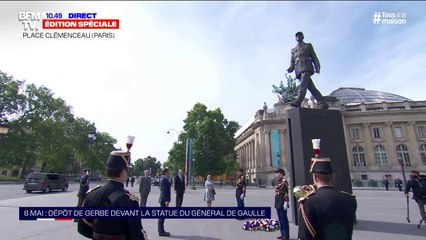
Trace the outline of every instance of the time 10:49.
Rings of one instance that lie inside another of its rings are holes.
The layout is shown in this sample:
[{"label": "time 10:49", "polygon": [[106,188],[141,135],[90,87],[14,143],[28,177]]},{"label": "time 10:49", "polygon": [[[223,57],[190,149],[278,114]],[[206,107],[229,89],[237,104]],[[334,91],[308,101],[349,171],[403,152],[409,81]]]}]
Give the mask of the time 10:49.
[{"label": "time 10:49", "polygon": [[53,19],[62,19],[62,13],[44,13],[46,14],[46,18]]}]

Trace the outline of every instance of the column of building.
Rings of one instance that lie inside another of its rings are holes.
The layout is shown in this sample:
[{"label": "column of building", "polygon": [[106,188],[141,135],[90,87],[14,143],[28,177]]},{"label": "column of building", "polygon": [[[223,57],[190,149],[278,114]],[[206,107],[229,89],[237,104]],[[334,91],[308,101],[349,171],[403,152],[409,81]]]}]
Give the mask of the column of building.
[{"label": "column of building", "polygon": [[420,143],[417,136],[416,131],[416,122],[412,121],[410,121],[409,123],[408,121],[407,134],[407,139],[409,139],[409,141],[406,145],[409,151],[410,158],[412,166],[416,166],[415,167],[423,165],[419,152]]},{"label": "column of building", "polygon": [[[366,123],[364,125],[363,123],[365,144],[361,146],[364,148],[364,153],[366,164],[367,167],[370,168],[376,166],[375,162],[374,153],[372,146],[372,145],[376,144],[372,140],[370,126],[370,124]],[[352,149],[348,149],[348,152],[349,150],[352,154]],[[353,162],[353,156],[349,156],[352,158],[350,158]]]},{"label": "column of building", "polygon": [[386,154],[388,158],[389,166],[390,166],[394,169],[398,169],[399,167],[399,162],[396,153],[396,147],[398,143],[395,142],[395,138],[393,132],[393,123],[391,122],[386,122],[385,125],[384,132],[385,136],[384,137],[387,141],[381,144],[385,149],[386,150]]}]

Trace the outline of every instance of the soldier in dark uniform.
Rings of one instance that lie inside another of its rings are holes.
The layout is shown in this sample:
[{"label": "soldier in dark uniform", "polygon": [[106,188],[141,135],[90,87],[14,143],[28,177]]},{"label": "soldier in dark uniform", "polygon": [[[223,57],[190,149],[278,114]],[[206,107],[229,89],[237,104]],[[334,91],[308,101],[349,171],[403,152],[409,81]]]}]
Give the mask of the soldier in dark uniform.
[{"label": "soldier in dark uniform", "polygon": [[315,72],[319,74],[320,72],[320,64],[315,52],[311,43],[307,43],[303,42],[304,36],[302,32],[297,32],[295,36],[298,43],[296,47],[292,49],[291,54],[291,61],[290,66],[287,70],[289,74],[295,70],[296,78],[301,81],[300,86],[300,90],[298,98],[290,104],[295,107],[300,107],[303,100],[304,100],[307,90],[309,90],[314,97],[319,103],[322,109],[328,109],[328,104],[324,100],[322,95],[313,82],[311,77],[314,73],[314,66],[315,68]]},{"label": "soldier in dark uniform", "polygon": [[[246,181],[244,175],[243,169],[238,169],[237,173],[236,184],[236,195],[237,207],[240,208],[245,208],[244,199],[246,195]],[[239,220],[243,220],[243,218],[238,218]]]},{"label": "soldier in dark uniform", "polygon": [[284,170],[280,168],[275,171],[276,176],[274,185],[275,191],[275,207],[277,211],[277,214],[280,226],[280,231],[281,235],[277,239],[289,240],[289,223],[287,215],[287,210],[289,205],[288,202],[289,201],[288,194],[288,183],[284,177],[285,174]]},{"label": "soldier in dark uniform", "polygon": [[80,178],[80,186],[78,194],[78,202],[77,207],[81,207],[82,204],[86,196],[86,194],[89,189],[89,179],[90,171],[89,169],[85,169],[84,168],[83,173]]},{"label": "soldier in dark uniform", "polygon": [[354,196],[348,193],[336,190],[333,185],[334,176],[329,158],[314,158],[311,167],[311,171],[314,183],[317,189],[299,200],[300,204],[299,209],[299,223],[298,236],[300,240],[324,240],[329,239],[348,240],[352,239],[353,228],[355,219],[355,215],[357,204]]},{"label": "soldier in dark uniform", "polygon": [[[108,183],[101,187],[99,186],[89,191],[83,204],[83,207],[116,207],[120,208],[127,207],[138,207],[138,198],[124,189],[124,184],[128,176],[128,169],[130,162],[130,153],[123,151],[112,151],[107,162],[107,175],[110,179]],[[146,234],[142,227],[141,220],[136,218],[101,218],[97,219],[79,219],[78,228],[79,233],[93,240],[144,240],[146,235]]]}]

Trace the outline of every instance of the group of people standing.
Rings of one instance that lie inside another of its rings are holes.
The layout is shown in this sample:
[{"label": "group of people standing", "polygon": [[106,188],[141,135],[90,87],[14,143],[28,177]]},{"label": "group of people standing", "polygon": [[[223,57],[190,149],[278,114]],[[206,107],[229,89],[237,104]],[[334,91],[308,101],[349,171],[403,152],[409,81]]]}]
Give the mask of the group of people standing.
[{"label": "group of people standing", "polygon": [[[330,235],[342,237],[337,239],[350,239],[355,218],[356,202],[354,197],[349,194],[338,192],[332,185],[334,177],[329,161],[317,162],[313,163],[311,170],[314,182],[317,187],[316,191],[300,203],[299,239],[327,239]],[[110,180],[106,184],[87,191],[81,207],[146,207],[148,196],[151,190],[151,179],[149,175],[149,171],[145,171],[140,183],[140,200],[124,188],[128,176],[130,153],[121,151],[113,151],[107,162],[107,175]],[[87,237],[98,240],[123,239],[148,239],[140,220],[135,218],[123,219],[100,218],[95,221],[91,219],[78,219],[78,232]],[[278,239],[288,240],[290,235],[289,230],[289,222],[287,216],[287,211],[289,207],[288,186],[283,169],[276,169],[275,174],[274,194],[275,204],[274,202],[280,224],[280,235]],[[159,203],[162,208],[170,207],[171,197],[171,173],[169,169],[163,169],[159,187],[160,189]],[[235,192],[236,203],[239,208],[245,208],[244,202],[247,192],[247,187],[243,169],[237,169],[237,173]],[[174,189],[176,193],[176,207],[182,206],[185,189],[185,180],[183,172],[180,170],[174,180]],[[212,179],[209,175],[205,184],[204,197],[209,207],[214,199],[215,187]],[[158,218],[158,236],[170,236],[171,234],[165,230],[165,218]],[[329,227],[337,225],[341,227],[335,228]],[[83,175],[82,180],[87,178]],[[411,185],[413,189],[417,186]]]}]

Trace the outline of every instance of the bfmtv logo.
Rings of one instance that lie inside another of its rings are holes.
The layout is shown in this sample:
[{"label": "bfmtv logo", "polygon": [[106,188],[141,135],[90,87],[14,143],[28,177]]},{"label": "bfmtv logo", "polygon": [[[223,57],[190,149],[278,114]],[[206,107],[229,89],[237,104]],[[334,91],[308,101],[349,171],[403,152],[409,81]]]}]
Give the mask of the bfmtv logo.
[{"label": "bfmtv logo", "polygon": [[36,31],[39,30],[38,26],[42,19],[42,13],[38,12],[19,12],[18,15],[18,20],[23,23],[24,29],[24,30],[28,31],[28,30],[32,31]]}]

